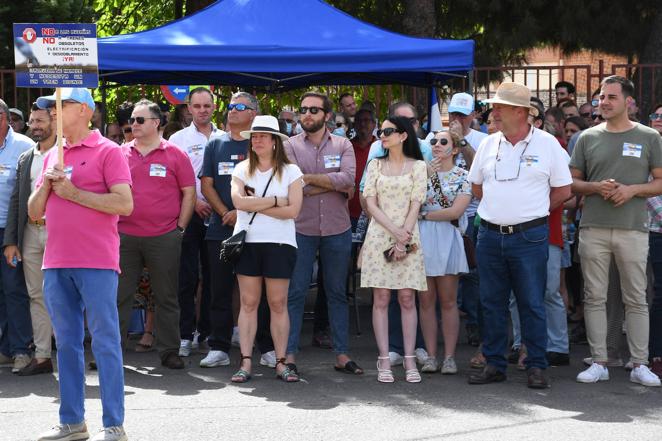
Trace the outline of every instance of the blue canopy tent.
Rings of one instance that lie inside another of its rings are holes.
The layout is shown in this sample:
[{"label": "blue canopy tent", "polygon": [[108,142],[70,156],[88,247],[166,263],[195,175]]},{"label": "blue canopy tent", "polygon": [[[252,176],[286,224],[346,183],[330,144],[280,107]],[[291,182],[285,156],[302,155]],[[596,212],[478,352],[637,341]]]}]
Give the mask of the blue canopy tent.
[{"label": "blue canopy tent", "polygon": [[470,40],[444,40],[415,38],[389,32],[365,23],[334,8],[320,0],[221,0],[195,14],[148,31],[98,39],[99,67],[102,80],[123,84],[209,84],[247,86],[279,91],[316,84],[402,84],[427,87],[437,84],[451,76],[463,76],[473,68],[474,41]]}]

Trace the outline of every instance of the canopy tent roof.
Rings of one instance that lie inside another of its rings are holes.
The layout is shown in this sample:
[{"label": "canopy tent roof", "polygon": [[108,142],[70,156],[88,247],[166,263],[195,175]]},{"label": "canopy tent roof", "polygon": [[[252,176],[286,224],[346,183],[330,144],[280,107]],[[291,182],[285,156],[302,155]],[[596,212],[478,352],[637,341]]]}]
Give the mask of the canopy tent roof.
[{"label": "canopy tent roof", "polygon": [[394,83],[429,86],[454,75],[463,75],[473,68],[473,54],[474,44],[472,40],[447,40],[415,38],[392,33],[363,22],[318,0],[221,0],[192,15],[152,30],[98,39],[100,74],[103,79],[122,84],[211,84],[265,87],[274,90],[290,89],[315,84],[383,84]]}]

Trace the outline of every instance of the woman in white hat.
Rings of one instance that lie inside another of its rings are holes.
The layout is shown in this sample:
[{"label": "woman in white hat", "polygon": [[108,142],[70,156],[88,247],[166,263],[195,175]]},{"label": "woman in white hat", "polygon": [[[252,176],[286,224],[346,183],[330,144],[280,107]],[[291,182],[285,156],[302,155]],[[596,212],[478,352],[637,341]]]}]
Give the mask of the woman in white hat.
[{"label": "woman in white hat", "polygon": [[[277,360],[276,369],[277,377],[287,382],[299,382],[299,377],[285,364],[285,355],[290,326],[287,304],[289,282],[296,260],[296,237],[294,220],[298,215],[301,208],[303,196],[302,173],[298,166],[290,163],[283,148],[283,141],[289,138],[280,132],[277,119],[272,116],[256,116],[250,130],[240,132],[241,136],[249,140],[248,158],[237,165],[233,171],[231,192],[233,204],[237,210],[237,221],[235,225],[234,234],[247,229],[245,244],[235,268],[240,290],[240,310],[238,322],[240,339],[241,359],[240,369],[232,376],[232,382],[243,383],[251,378],[251,358],[257,325],[257,311],[260,301],[263,283],[266,284],[267,297],[271,315],[271,331]],[[255,212],[253,223],[249,224]]]}]

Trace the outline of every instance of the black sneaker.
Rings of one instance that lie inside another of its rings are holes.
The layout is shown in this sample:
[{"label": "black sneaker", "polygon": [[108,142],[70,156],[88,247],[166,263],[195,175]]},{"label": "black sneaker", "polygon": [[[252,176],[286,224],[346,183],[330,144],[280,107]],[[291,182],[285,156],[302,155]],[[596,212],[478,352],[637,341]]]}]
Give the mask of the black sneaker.
[{"label": "black sneaker", "polygon": [[551,351],[546,353],[547,362],[551,366],[568,366],[570,363],[569,354],[565,353],[551,352]]}]

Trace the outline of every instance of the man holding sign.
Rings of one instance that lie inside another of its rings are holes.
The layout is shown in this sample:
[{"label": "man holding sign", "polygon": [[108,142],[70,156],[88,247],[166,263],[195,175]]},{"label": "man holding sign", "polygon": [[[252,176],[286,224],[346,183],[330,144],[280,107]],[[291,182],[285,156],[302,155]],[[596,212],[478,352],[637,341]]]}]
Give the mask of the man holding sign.
[{"label": "man holding sign", "polygon": [[[61,122],[65,141],[62,165],[58,160],[58,149],[51,149],[45,157],[43,171],[28,202],[28,213],[31,219],[40,219],[46,214],[48,236],[44,256],[44,296],[57,339],[60,398],[60,424],[40,436],[39,440],[75,440],[88,438],[84,415],[85,370],[83,341],[85,314],[92,339],[92,350],[98,365],[103,414],[103,430],[91,440],[127,440],[122,424],[124,419],[124,389],[123,366],[117,308],[117,293],[119,261],[118,215],[128,216],[133,210],[130,170],[120,148],[114,143],[89,128],[95,106],[90,92],[83,88],[61,88],[62,110],[60,116],[52,109],[52,114]],[[41,108],[54,107],[56,99],[54,95],[38,98],[37,105]]]}]

